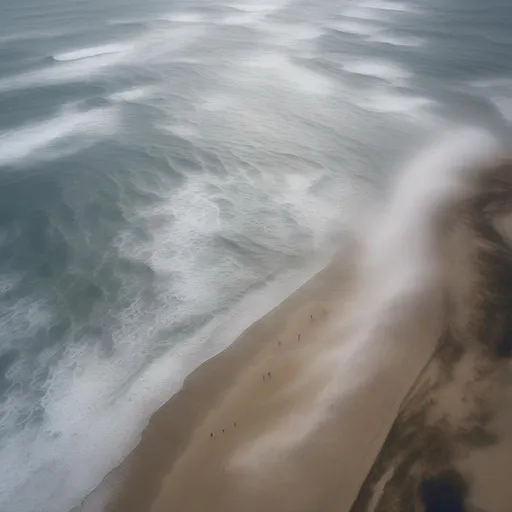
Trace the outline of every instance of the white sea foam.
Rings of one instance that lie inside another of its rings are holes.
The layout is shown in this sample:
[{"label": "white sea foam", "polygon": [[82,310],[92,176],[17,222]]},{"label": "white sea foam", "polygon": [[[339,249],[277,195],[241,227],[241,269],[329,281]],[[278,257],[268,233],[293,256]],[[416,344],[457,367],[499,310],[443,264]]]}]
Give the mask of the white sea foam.
[{"label": "white sea foam", "polygon": [[236,14],[230,15],[220,20],[220,23],[226,25],[238,25],[242,26],[249,25],[253,25],[257,23],[261,20],[265,18],[265,12],[252,12]]},{"label": "white sea foam", "polygon": [[206,28],[199,24],[181,24],[172,30],[154,30],[139,38],[129,43],[106,45],[75,50],[55,55],[55,64],[16,75],[0,79],[0,92],[21,89],[46,86],[57,84],[87,81],[109,68],[119,65],[128,64],[138,59],[145,62],[159,60],[162,56],[168,59],[170,55],[186,48],[203,36]]},{"label": "white sea foam", "polygon": [[91,58],[76,60],[72,60],[20,74],[0,79],[0,92],[5,91],[52,85],[61,83],[76,82],[88,79],[106,68],[113,66],[122,62],[127,55],[122,53],[106,54]]},{"label": "white sea foam", "polygon": [[229,4],[228,6],[234,9],[238,12],[224,18],[221,23],[228,25],[252,25],[266,18],[267,16],[280,10],[288,4],[288,0],[278,0],[271,3],[248,3],[244,2]]},{"label": "white sea foam", "polygon": [[160,18],[166,20],[178,23],[201,23],[205,20],[204,16],[203,16],[198,13],[189,13],[183,12],[185,13],[177,13],[169,14]]},{"label": "white sea foam", "polygon": [[410,47],[420,46],[424,44],[424,40],[418,37],[412,36],[404,36],[394,35],[384,31],[374,33],[366,40],[373,42],[388,44],[395,46],[412,46]]},{"label": "white sea foam", "polygon": [[[36,296],[27,296],[8,306],[4,306],[1,322],[0,342],[4,350],[18,345],[26,339],[36,335],[38,331],[48,326],[52,318],[52,309],[50,304],[43,298]],[[12,275],[2,277],[0,282],[3,287],[13,287],[21,281],[20,276]]]},{"label": "white sea foam", "polygon": [[253,2],[240,2],[229,4],[230,7],[237,9],[241,11],[252,12],[257,12],[270,13],[275,12],[280,10],[289,4],[289,0],[276,0],[272,2],[251,3]]},{"label": "white sea foam", "polygon": [[367,1],[358,2],[358,5],[365,8],[377,10],[391,11],[406,12],[416,12],[417,8],[410,2],[401,2],[390,0],[377,1],[373,0],[365,0]]},{"label": "white sea foam", "polygon": [[265,23],[258,27],[263,32],[270,34],[272,39],[268,42],[278,45],[283,45],[291,49],[293,49],[297,43],[313,41],[321,37],[324,31],[320,28],[311,24],[295,24],[273,23]]},{"label": "white sea foam", "polygon": [[329,28],[349,34],[352,34],[364,36],[373,35],[381,30],[380,26],[372,23],[365,22],[361,22],[350,20],[343,20],[336,22],[329,25]]},{"label": "white sea foam", "polygon": [[66,62],[96,57],[104,55],[124,53],[132,50],[132,46],[125,44],[107,44],[98,46],[79,49],[54,55],[53,58],[56,61]]},{"label": "white sea foam", "polygon": [[41,122],[23,126],[15,130],[0,133],[0,166],[12,165],[17,166],[34,159],[44,159],[53,155],[52,148],[64,140],[74,136],[78,136],[77,146],[79,147],[112,133],[116,126],[116,112],[111,109],[97,109],[81,112],[68,108],[52,118]]},{"label": "white sea foam", "polygon": [[[142,59],[146,62],[159,62],[164,59],[166,63],[171,59],[177,59],[180,52],[188,48],[207,34],[207,26],[197,23],[190,24],[184,23],[180,23],[170,31],[168,28],[162,29],[156,29],[150,32],[145,36],[140,38],[137,42],[137,51],[135,56]],[[195,61],[195,56],[188,60]]]},{"label": "white sea foam", "polygon": [[25,31],[12,34],[4,35],[0,36],[0,43],[8,43],[28,40],[33,39],[37,40],[40,39],[48,39],[61,36],[67,34],[66,30],[59,31],[49,30],[51,31],[41,30],[35,31]]},{"label": "white sea foam", "polygon": [[509,123],[512,122],[512,98],[509,96],[494,96],[490,98],[491,102],[495,105],[498,110]]},{"label": "white sea foam", "polygon": [[198,136],[199,132],[196,126],[189,123],[176,123],[167,127],[167,129],[172,133],[184,139],[189,140],[193,139]]},{"label": "white sea foam", "polygon": [[433,104],[432,100],[421,97],[416,97],[394,94],[390,92],[385,92],[371,91],[367,99],[358,98],[354,100],[356,104],[368,110],[377,112],[406,114],[407,113],[419,113]]},{"label": "white sea foam", "polygon": [[125,90],[114,93],[110,95],[110,99],[115,102],[134,102],[151,97],[155,92],[155,88],[147,86],[149,87],[138,87]]},{"label": "white sea foam", "polygon": [[330,25],[333,28],[348,33],[372,36],[371,41],[386,42],[390,44],[409,46],[417,46],[419,42],[412,37],[408,38],[388,35],[383,30],[383,22],[387,22],[392,19],[393,12],[412,11],[416,10],[409,5],[409,4],[391,1],[387,2],[383,1],[370,1],[364,2],[357,2],[357,4],[351,4],[341,10],[342,20]]},{"label": "white sea foam", "polygon": [[361,6],[359,7],[351,7],[347,8],[342,11],[343,16],[359,20],[367,20],[380,22],[381,21],[385,21],[389,19],[389,14],[385,11],[381,10],[377,10]]},{"label": "white sea foam", "polygon": [[402,85],[407,82],[411,75],[409,72],[393,62],[383,61],[355,61],[344,64],[343,68],[346,72],[380,79],[390,83]]},{"label": "white sea foam", "polygon": [[261,71],[265,71],[269,77],[277,78],[287,83],[289,87],[306,94],[321,95],[325,95],[330,93],[332,85],[331,81],[323,75],[294,63],[287,56],[276,53],[256,56],[246,61],[245,64],[249,69],[258,70],[256,77],[261,77]]}]

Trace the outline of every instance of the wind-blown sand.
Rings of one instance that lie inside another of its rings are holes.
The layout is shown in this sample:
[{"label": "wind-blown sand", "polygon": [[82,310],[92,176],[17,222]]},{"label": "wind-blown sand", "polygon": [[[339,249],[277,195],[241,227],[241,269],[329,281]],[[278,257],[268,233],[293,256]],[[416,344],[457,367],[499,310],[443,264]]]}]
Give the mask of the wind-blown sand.
[{"label": "wind-blown sand", "polygon": [[[99,511],[99,501],[108,500],[107,512],[278,512],[349,511],[386,439],[402,403],[436,349],[445,322],[444,297],[446,277],[440,244],[440,211],[457,201],[461,183],[457,165],[445,167],[446,147],[409,170],[368,246],[349,244],[328,267],[245,332],[230,348],[201,366],[187,378],[181,391],[152,417],[136,449],[127,458],[82,505],[82,511]],[[463,146],[488,155],[490,144],[479,145],[480,135],[465,134],[452,149],[457,155]],[[426,165],[440,168],[422,182]]]}]

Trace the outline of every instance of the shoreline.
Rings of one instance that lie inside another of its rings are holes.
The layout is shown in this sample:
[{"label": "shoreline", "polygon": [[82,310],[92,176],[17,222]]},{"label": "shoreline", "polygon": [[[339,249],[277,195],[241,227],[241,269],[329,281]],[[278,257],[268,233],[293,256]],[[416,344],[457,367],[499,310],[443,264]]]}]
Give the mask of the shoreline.
[{"label": "shoreline", "polygon": [[[400,175],[388,209],[366,236],[337,255],[330,264],[244,332],[231,346],[190,374],[180,391],[153,416],[141,436],[141,441],[124,462],[105,479],[100,491],[110,492],[102,509],[108,512],[260,512],[264,510],[284,512],[345,512],[350,510],[378,456],[408,394],[433,357],[446,329],[446,293],[457,286],[451,280],[451,244],[456,243],[465,226],[446,239],[440,225],[447,207],[457,209],[466,196],[460,194],[460,186],[477,184],[462,164],[453,165],[452,157],[471,147],[465,159],[485,161],[491,148],[479,132],[467,131],[450,141],[424,153]],[[87,499],[82,512],[99,510]],[[420,179],[428,172],[430,180],[425,183]]]},{"label": "shoreline", "polygon": [[[396,318],[397,323],[391,331],[381,333],[381,323],[389,313],[386,306],[383,311],[372,290],[361,286],[360,246],[353,244],[337,255],[329,265],[245,331],[231,346],[199,367],[186,378],[182,389],[151,417],[138,445],[83,503],[80,512],[168,512],[173,509],[182,512],[259,512],[263,510],[278,510],[282,512],[345,511],[350,509],[390,430],[405,396],[432,354],[436,322],[425,328],[415,347],[408,347],[409,336],[419,323],[430,323],[434,311],[420,307],[423,295],[412,299],[412,318]],[[366,304],[378,322],[368,330],[367,311],[360,315]],[[397,338],[395,328],[406,334]]]},{"label": "shoreline", "polygon": [[[294,345],[276,341],[276,336],[283,331],[290,317],[301,313],[311,323],[311,316],[320,316],[321,307],[333,302],[343,289],[350,286],[351,271],[354,264],[355,249],[349,243],[346,248],[335,255],[327,266],[314,275],[283,301],[258,320],[252,323],[233,343],[216,355],[206,361],[185,378],[182,388],[151,416],[141,435],[137,445],[120,464],[109,473],[98,487],[83,500],[82,504],[74,509],[85,512],[96,512],[99,507],[104,507],[105,512],[138,512],[149,511],[166,475],[170,473],[192,440],[194,432],[198,429],[240,377],[251,372],[255,363],[260,357],[269,358],[277,348],[287,359],[303,347],[306,341],[305,337]],[[242,424],[239,420],[235,428],[242,433]],[[275,373],[269,380],[278,381]]]}]

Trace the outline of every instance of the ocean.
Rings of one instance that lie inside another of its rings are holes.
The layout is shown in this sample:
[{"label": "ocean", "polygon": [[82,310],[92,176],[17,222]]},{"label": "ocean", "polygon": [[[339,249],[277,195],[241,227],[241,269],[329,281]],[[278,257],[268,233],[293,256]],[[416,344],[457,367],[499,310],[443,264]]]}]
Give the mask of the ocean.
[{"label": "ocean", "polygon": [[237,334],[321,268],[365,213],[385,197],[396,168],[426,143],[459,126],[476,126],[507,142],[512,114],[512,4],[507,0],[342,0],[177,0],[137,2],[130,0],[0,0],[0,509],[4,512],[69,512],[133,447],[150,414],[177,391],[188,373],[232,342]]}]

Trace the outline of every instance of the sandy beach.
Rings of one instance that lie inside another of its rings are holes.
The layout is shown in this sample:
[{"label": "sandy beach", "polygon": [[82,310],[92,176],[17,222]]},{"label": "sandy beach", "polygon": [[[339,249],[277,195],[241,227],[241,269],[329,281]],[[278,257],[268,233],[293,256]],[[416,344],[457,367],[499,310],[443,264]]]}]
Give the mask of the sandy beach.
[{"label": "sandy beach", "polygon": [[[378,349],[374,357],[356,350],[346,341],[354,338],[351,310],[357,315],[361,298],[355,292],[358,279],[357,251],[353,248],[338,255],[329,266],[245,332],[232,346],[200,367],[187,378],[181,391],[152,417],[137,447],[127,458],[82,505],[82,510],[98,510],[98,500],[108,500],[107,512],[217,511],[222,512],[273,510],[296,512],[349,510],[391,427],[404,396],[429,357],[433,344],[424,343],[421,356],[413,355],[408,366],[403,369],[404,357],[412,356],[410,349],[386,363]],[[420,338],[434,338],[428,328]],[[427,308],[419,311],[422,318],[430,314]],[[394,327],[389,334],[396,339]],[[404,324],[404,336],[410,334]],[[369,342],[375,342],[370,333]]]},{"label": "sandy beach", "polygon": [[[263,432],[270,430],[308,405],[312,397],[326,382],[319,374],[309,379],[304,368],[333,339],[317,335],[325,330],[354,285],[354,251],[349,249],[335,257],[332,263],[277,307],[251,326],[227,349],[201,366],[186,379],[180,392],[152,416],[137,447],[126,459],[83,504],[84,510],[94,510],[105,492],[111,495],[107,511],[178,510],[199,510],[206,506],[211,510],[225,510],[238,509],[235,503],[229,505],[226,500],[232,501],[242,471],[235,468],[237,462],[231,458],[237,447],[244,446]],[[324,480],[323,469],[306,475],[312,480]],[[285,493],[275,494],[275,487],[265,499],[284,499]],[[283,468],[281,474],[276,476],[276,483],[286,480],[289,469]],[[293,501],[305,499],[297,493],[292,493]],[[259,502],[247,505],[256,509],[263,504]],[[212,509],[212,499],[218,500],[218,506]],[[268,480],[264,486],[269,490],[273,487]],[[320,486],[314,493],[326,490]],[[201,493],[194,492],[201,485]],[[190,478],[191,470],[195,476]]]}]

